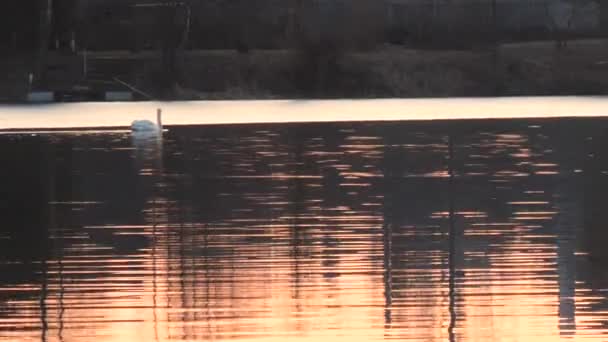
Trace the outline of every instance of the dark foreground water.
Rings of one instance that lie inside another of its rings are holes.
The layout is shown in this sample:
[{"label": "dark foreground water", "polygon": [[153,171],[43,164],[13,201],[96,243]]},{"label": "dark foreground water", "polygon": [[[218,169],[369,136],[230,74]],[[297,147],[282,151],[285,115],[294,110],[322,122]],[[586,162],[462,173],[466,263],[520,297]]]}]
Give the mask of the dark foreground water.
[{"label": "dark foreground water", "polygon": [[0,341],[339,341],[408,340],[431,341],[608,341],[608,120],[561,120],[428,123],[270,125],[231,127],[186,127],[171,129],[160,144],[153,138],[117,133],[0,136]]}]

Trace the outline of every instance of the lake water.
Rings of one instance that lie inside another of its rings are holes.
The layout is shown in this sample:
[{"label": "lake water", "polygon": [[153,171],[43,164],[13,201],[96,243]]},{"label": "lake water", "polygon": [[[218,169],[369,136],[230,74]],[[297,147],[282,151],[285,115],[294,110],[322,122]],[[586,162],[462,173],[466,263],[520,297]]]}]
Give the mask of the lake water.
[{"label": "lake water", "polygon": [[608,119],[491,120],[489,121],[349,123],[169,127],[162,142],[150,137],[119,133],[0,134],[0,341],[368,341],[391,340],[442,341],[608,341]]}]

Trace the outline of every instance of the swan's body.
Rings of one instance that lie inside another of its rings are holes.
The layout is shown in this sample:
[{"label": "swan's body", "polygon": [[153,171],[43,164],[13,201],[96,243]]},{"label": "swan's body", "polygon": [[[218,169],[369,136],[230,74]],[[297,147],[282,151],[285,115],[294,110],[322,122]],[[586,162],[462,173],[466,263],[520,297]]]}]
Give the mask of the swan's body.
[{"label": "swan's body", "polygon": [[157,124],[149,120],[136,120],[131,123],[131,128],[132,132],[162,133],[163,129],[161,116],[162,116],[161,110],[159,108],[157,111]]},{"label": "swan's body", "polygon": [[154,123],[152,121],[146,120],[136,120],[132,122],[131,126],[131,130],[134,132],[155,132],[159,131],[159,127]]}]

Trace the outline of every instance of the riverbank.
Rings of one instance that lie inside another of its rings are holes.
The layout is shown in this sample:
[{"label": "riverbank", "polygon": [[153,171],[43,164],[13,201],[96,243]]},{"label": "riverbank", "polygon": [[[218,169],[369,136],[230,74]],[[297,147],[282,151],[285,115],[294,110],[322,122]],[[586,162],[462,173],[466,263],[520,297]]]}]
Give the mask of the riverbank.
[{"label": "riverbank", "polygon": [[[244,53],[229,50],[185,51],[179,54],[177,84],[172,87],[163,87],[159,53],[155,52],[132,53],[123,51],[89,52],[85,68],[83,55],[61,55],[51,53],[49,87],[64,89],[73,85],[111,90],[128,90],[113,79],[122,79],[156,98],[168,100],[268,99],[287,98],[387,98],[438,97],[578,95],[600,95],[608,93],[608,45],[605,40],[583,40],[570,42],[566,48],[556,49],[554,42],[537,42],[501,45],[497,50],[485,48],[464,51],[407,49],[403,47],[388,46],[365,52],[335,52],[327,55],[288,50],[255,50]],[[0,72],[8,76],[0,81],[0,102],[22,102],[29,88],[27,75],[33,70],[33,59],[20,56],[6,57],[0,64]]]}]

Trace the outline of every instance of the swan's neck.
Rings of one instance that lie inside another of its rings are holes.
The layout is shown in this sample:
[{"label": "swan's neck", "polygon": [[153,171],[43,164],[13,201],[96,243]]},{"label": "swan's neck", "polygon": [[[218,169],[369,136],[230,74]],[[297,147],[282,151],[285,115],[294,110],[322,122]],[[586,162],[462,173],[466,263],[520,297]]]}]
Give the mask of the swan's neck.
[{"label": "swan's neck", "polygon": [[157,110],[157,127],[160,132],[164,131],[163,130],[162,119],[162,112],[160,108],[158,109]]}]

